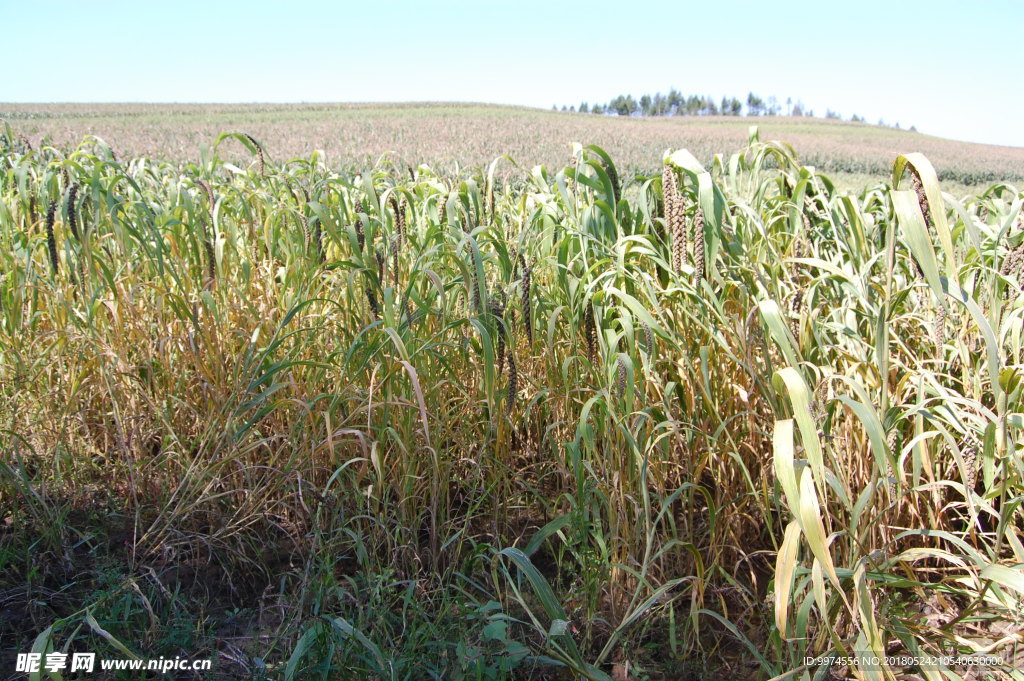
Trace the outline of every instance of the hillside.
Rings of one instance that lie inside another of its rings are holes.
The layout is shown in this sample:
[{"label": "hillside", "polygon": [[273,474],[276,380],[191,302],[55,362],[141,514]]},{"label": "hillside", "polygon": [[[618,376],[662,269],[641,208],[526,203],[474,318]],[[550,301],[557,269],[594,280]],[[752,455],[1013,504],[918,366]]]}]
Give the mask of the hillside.
[{"label": "hillside", "polygon": [[424,104],[247,104],[243,105],[193,104],[0,104],[0,117],[36,145],[47,135],[59,146],[76,145],[89,133],[103,138],[119,155],[195,160],[196,150],[225,130],[240,129],[260,140],[273,160],[307,156],[317,149],[324,151],[331,165],[368,164],[387,152],[399,165],[424,163],[445,168],[483,165],[506,153],[522,167],[544,164],[557,167],[568,160],[571,141],[605,147],[626,171],[655,172],[665,149],[685,147],[705,162],[717,153],[728,155],[745,145],[750,124],[760,126],[762,140],[780,139],[794,146],[803,162],[835,175],[840,184],[857,185],[886,177],[896,155],[910,151],[921,151],[931,160],[949,190],[1024,178],[1024,149],[958,142],[891,128],[834,120],[778,117],[712,117],[622,118],[493,105],[428,103]]}]

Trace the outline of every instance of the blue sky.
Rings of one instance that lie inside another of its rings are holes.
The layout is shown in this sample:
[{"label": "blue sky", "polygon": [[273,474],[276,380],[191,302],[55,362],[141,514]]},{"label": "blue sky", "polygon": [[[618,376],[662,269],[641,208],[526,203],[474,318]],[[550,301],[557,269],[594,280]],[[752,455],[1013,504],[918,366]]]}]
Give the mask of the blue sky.
[{"label": "blue sky", "polygon": [[955,139],[1024,146],[1022,70],[1024,55],[1020,42],[1024,3],[1004,2],[714,2],[536,1],[338,2],[299,0],[289,3],[228,0],[124,1],[0,0],[6,68],[0,87],[0,102],[63,101],[199,101],[203,102],[392,101],[480,101],[545,107],[607,100],[620,93],[640,94],[674,87],[685,93],[745,97],[747,92],[798,100],[821,116],[828,107],[847,117],[853,114]]}]

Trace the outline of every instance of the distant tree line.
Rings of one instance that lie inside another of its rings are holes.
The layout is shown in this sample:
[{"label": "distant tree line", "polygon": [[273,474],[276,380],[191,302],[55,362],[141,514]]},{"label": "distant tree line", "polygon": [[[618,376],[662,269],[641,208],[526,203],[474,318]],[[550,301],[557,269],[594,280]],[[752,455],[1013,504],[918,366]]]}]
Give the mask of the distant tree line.
[{"label": "distant tree line", "polygon": [[[561,107],[561,111],[607,115],[630,116],[704,116],[713,115],[736,116],[777,116],[814,117],[814,110],[805,108],[801,101],[787,97],[783,106],[774,95],[765,99],[750,91],[744,102],[734,97],[723,97],[719,102],[710,96],[686,95],[673,88],[667,93],[644,94],[637,99],[632,95],[620,95],[605,103],[594,103],[582,102],[578,108],[574,105]],[[843,119],[840,114],[828,108],[824,118]],[[849,119],[853,122],[864,122],[864,118],[855,114]],[[885,121],[879,120],[878,125],[886,125]],[[898,123],[893,127],[900,128]],[[553,109],[558,109],[556,104]]]}]

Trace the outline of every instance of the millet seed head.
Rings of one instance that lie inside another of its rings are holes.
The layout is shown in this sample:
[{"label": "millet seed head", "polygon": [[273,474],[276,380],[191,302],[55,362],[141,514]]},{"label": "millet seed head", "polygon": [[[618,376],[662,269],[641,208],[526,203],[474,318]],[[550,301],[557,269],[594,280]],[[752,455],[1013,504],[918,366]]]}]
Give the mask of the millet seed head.
[{"label": "millet seed head", "polygon": [[698,208],[695,216],[694,225],[694,253],[695,282],[698,287],[705,276],[705,240],[704,217],[702,209]]},{"label": "millet seed head", "polygon": [[57,200],[51,200],[46,215],[46,228],[48,251],[53,273],[56,274],[59,270],[59,263],[58,254],[54,230],[54,225],[57,207]]},{"label": "millet seed head", "polygon": [[75,239],[81,241],[77,227],[77,196],[79,189],[79,184],[73,183],[68,191],[67,204],[67,209],[68,225]]}]

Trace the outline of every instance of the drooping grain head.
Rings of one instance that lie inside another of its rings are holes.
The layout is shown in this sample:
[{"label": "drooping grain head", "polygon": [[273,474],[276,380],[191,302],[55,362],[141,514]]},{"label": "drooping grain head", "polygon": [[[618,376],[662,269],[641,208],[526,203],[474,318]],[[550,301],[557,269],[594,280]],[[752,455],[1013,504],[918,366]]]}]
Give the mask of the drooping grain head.
[{"label": "drooping grain head", "polygon": [[365,288],[365,294],[372,313],[375,319],[380,317],[378,301],[372,286],[368,284]]},{"label": "drooping grain head", "polygon": [[587,357],[591,364],[594,364],[595,360],[597,345],[597,333],[595,316],[592,305],[586,304],[585,321],[585,337],[587,348]]},{"label": "drooping grain head", "polygon": [[[486,282],[481,282],[478,274],[474,257],[471,252],[469,259],[470,280],[467,284],[471,287],[470,294],[472,308],[471,314],[479,313],[484,311],[483,305],[483,301],[489,302],[490,298],[486,291]],[[481,287],[485,289],[481,299]]]},{"label": "drooping grain head", "polygon": [[365,236],[363,228],[363,222],[360,216],[363,212],[363,205],[361,200],[357,200],[354,209],[356,214],[355,229],[359,249],[361,254],[365,247]]},{"label": "drooping grain head", "polygon": [[493,178],[487,181],[486,198],[486,205],[485,209],[488,222],[493,224],[497,222],[495,212],[495,196],[494,181]]},{"label": "drooping grain head", "polygon": [[67,210],[68,225],[75,239],[80,241],[80,238],[77,226],[77,206],[76,202],[79,189],[79,184],[73,183],[68,191],[66,212]]},{"label": "drooping grain head", "polygon": [[87,283],[86,270],[86,260],[80,252],[76,260],[77,268],[77,280],[76,284],[78,288],[82,293],[83,296],[87,295],[86,288]]},{"label": "drooping grain head", "polygon": [[604,163],[603,166],[607,174],[612,185],[614,202],[617,205],[621,199],[621,182],[614,164],[610,163]]},{"label": "drooping grain head", "polygon": [[395,235],[400,234],[401,230],[399,228],[399,207],[393,193],[388,198],[387,204],[393,215]]},{"label": "drooping grain head", "polygon": [[1016,299],[1017,288],[1024,288],[1024,241],[1015,248],[1007,253],[1003,260],[1000,270],[1000,275],[1011,281],[1016,280],[1016,288],[1011,284],[1006,286],[1005,293],[1006,298],[1012,303]]},{"label": "drooping grain head", "polygon": [[317,218],[313,232],[313,240],[316,250],[319,262],[321,263],[325,262],[325,254],[323,244],[323,239],[321,222]]},{"label": "drooping grain head", "polygon": [[55,275],[59,270],[59,263],[58,254],[54,230],[54,225],[57,207],[57,200],[51,200],[46,215],[46,228],[48,251],[52,270]]},{"label": "drooping grain head", "polygon": [[688,248],[685,219],[685,203],[679,189],[677,176],[674,169],[667,164],[663,169],[662,183],[664,202],[664,220],[667,225],[672,241],[672,264],[674,272],[678,275],[682,270]]},{"label": "drooping grain head", "polygon": [[[209,233],[205,217],[202,213],[200,216],[200,225],[203,237],[206,259],[208,284],[212,284],[216,279],[215,238]],[[195,184],[200,187],[207,201],[209,214],[212,216],[216,203],[216,199],[212,188],[208,181],[204,179],[196,179]]]},{"label": "drooping grain head", "polygon": [[216,280],[216,266],[215,249],[213,241],[209,238],[204,241],[206,256],[208,278],[211,283]]},{"label": "drooping grain head", "polygon": [[896,458],[900,455],[896,448],[899,446],[900,432],[898,427],[893,427],[887,435],[886,441],[889,453],[892,457]]},{"label": "drooping grain head", "polygon": [[252,144],[257,150],[259,166],[259,173],[262,177],[265,173],[265,160],[263,147],[256,139],[247,133],[243,133],[244,135]]},{"label": "drooping grain head", "polygon": [[886,488],[891,499],[895,499],[897,494],[897,489],[895,473],[891,462],[887,461],[886,464],[886,470],[885,474],[886,480]]},{"label": "drooping grain head", "polygon": [[502,375],[504,368],[506,349],[506,332],[504,319],[505,309],[505,298],[503,292],[491,298],[488,303],[489,312],[496,318],[496,324],[498,337],[497,342],[497,361],[496,372],[498,376]]},{"label": "drooping grain head", "polygon": [[410,329],[413,329],[415,320],[409,305],[409,299],[408,295],[403,296],[402,303],[403,311],[408,325]]},{"label": "drooping grain head", "polygon": [[919,173],[916,168],[910,165],[909,169],[912,188],[917,196],[919,206],[924,217],[925,223],[928,229],[931,230],[933,225],[931,218],[930,207],[924,186]]},{"label": "drooping grain head", "polygon": [[795,339],[800,340],[800,318],[803,307],[804,293],[804,289],[797,289],[792,295],[789,302],[789,308],[791,331]]},{"label": "drooping grain head", "polygon": [[533,342],[532,312],[531,306],[532,269],[527,267],[521,256],[522,276],[520,284],[521,288],[521,305],[523,316],[524,328],[528,342],[531,346]]},{"label": "drooping grain head", "polygon": [[977,445],[972,443],[968,445],[961,450],[961,454],[964,464],[962,473],[966,491],[968,495],[973,491],[977,483],[977,460],[979,449]]},{"label": "drooping grain head", "polygon": [[303,237],[303,243],[304,249],[307,253],[312,241],[312,237],[307,216],[303,212],[299,212],[298,218]]},{"label": "drooping grain head", "polygon": [[616,394],[619,399],[622,399],[625,395],[627,379],[627,370],[625,361],[623,357],[619,356],[617,363],[617,373]]},{"label": "drooping grain head", "polygon": [[30,233],[34,233],[35,226],[37,218],[36,211],[36,197],[34,193],[29,198],[29,208],[28,212]]},{"label": "drooping grain head", "polygon": [[823,425],[827,415],[827,407],[829,399],[829,378],[826,377],[821,380],[816,387],[811,406],[811,409],[815,419],[819,426]]},{"label": "drooping grain head", "polygon": [[200,179],[195,182],[203,189],[208,201],[208,207],[212,214],[216,202],[213,190],[209,182],[204,179]]},{"label": "drooping grain head", "polygon": [[396,234],[392,239],[390,243],[390,250],[392,258],[392,282],[396,289],[397,289],[399,281],[399,250],[400,236]]},{"label": "drooping grain head", "polygon": [[703,210],[699,207],[696,212],[693,226],[694,236],[694,254],[695,284],[699,287],[705,275],[705,252],[706,248],[705,237],[705,230]]},{"label": "drooping grain head", "polygon": [[399,243],[400,245],[404,243],[406,236],[406,225],[408,206],[407,198],[404,195],[399,203],[396,216],[397,220],[397,226],[399,237]]},{"label": "drooping grain head", "polygon": [[886,441],[888,452],[886,473],[887,487],[888,492],[891,499],[895,499],[897,494],[897,489],[895,473],[889,460],[899,460],[900,432],[899,427],[893,427],[889,432],[887,436]]},{"label": "drooping grain head", "polygon": [[510,351],[508,355],[509,373],[508,392],[506,406],[506,416],[510,415],[516,400],[518,389],[518,375],[513,353]]}]

